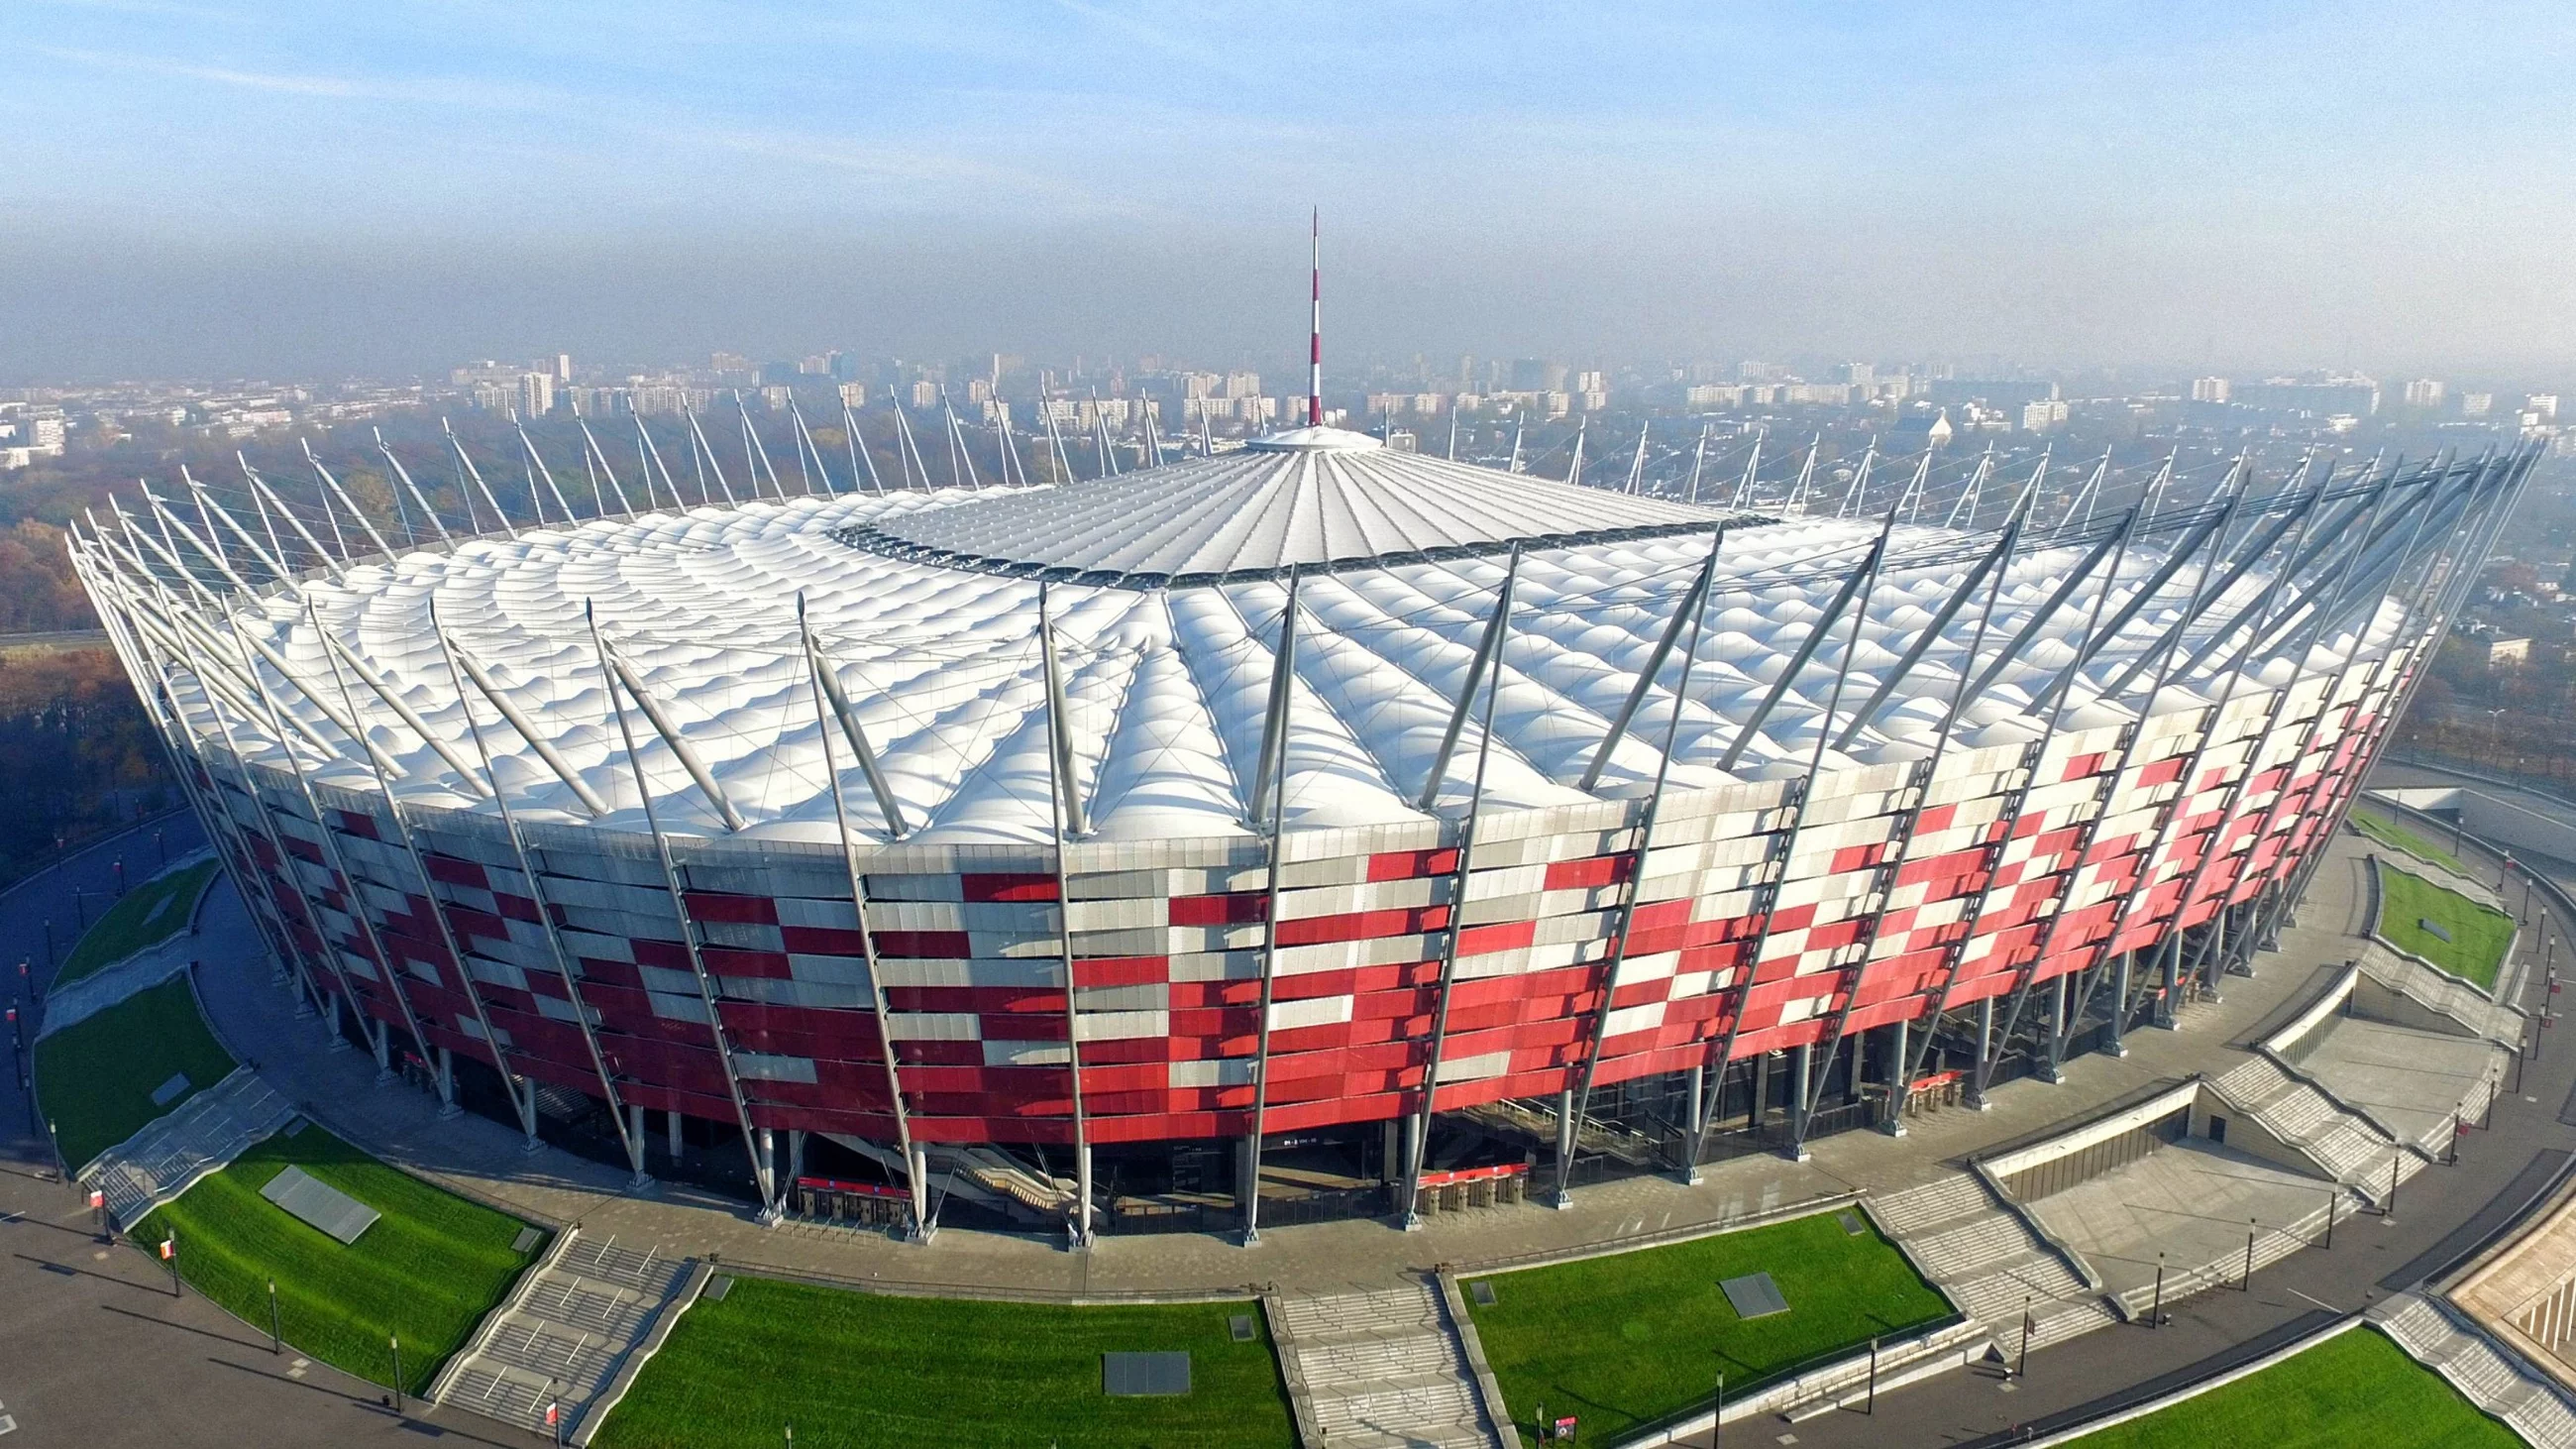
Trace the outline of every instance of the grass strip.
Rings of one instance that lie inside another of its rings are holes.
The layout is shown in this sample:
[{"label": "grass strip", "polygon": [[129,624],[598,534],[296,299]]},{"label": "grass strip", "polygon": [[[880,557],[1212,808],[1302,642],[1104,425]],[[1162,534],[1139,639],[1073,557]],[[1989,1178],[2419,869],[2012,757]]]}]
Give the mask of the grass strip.
[{"label": "grass strip", "polygon": [[[2382,902],[2376,934],[2396,947],[2480,986],[2493,987],[2516,931],[2512,917],[2381,860],[2378,874]],[[2449,934],[2448,941],[2421,926],[2420,922],[2433,921]]]},{"label": "grass strip", "polygon": [[[137,1246],[156,1253],[158,1243],[175,1232],[181,1276],[197,1291],[263,1331],[270,1325],[268,1282],[275,1280],[282,1337],[296,1350],[381,1385],[392,1382],[392,1336],[399,1334],[405,1392],[417,1395],[509,1288],[533,1254],[511,1251],[524,1223],[402,1173],[314,1125],[267,1139],[143,1220],[133,1235]],[[262,1188],[290,1163],[377,1210],[382,1216],[352,1244],[344,1245],[259,1196]]]},{"label": "grass strip", "polygon": [[2522,1441],[2503,1425],[2487,1417],[2435,1373],[2419,1365],[2379,1331],[2366,1327],[2344,1332],[2265,1369],[2162,1410],[2083,1437],[2078,1443],[2090,1449],[2341,1449],[2363,1444],[2375,1449],[2518,1449]]},{"label": "grass strip", "polygon": [[2419,833],[2399,824],[2356,810],[2346,817],[2364,834],[2389,846],[2442,866],[2464,877],[2474,878],[2468,867],[2453,854]]},{"label": "grass strip", "polygon": [[[1640,1426],[1711,1400],[1718,1372],[1725,1372],[1730,1398],[1749,1392],[1792,1368],[1946,1318],[1953,1308],[1872,1225],[1850,1234],[1836,1212],[1681,1243],[1492,1276],[1495,1304],[1469,1308],[1522,1443],[1537,1443],[1534,1428],[1542,1404],[1548,1417],[1577,1416],[1584,1440],[1607,1443]],[[1749,1320],[1738,1317],[1720,1287],[1721,1280],[1768,1271],[1790,1306],[1789,1311]]]},{"label": "grass strip", "polygon": [[[195,1093],[215,1085],[234,1069],[235,1063],[205,1026],[184,973],[41,1039],[34,1047],[35,1073],[42,1108],[56,1130],[63,1160],[74,1171]],[[175,1074],[185,1074],[188,1088],[166,1104],[154,1104],[151,1095]]]},{"label": "grass strip", "polygon": [[[978,1445],[1073,1449],[1294,1449],[1293,1419],[1260,1307],[1255,1302],[1087,1307],[896,1297],[742,1277],[721,1302],[703,1298],[689,1311],[607,1422],[595,1443],[608,1449],[774,1449],[792,1424],[798,1449],[867,1445]],[[1187,1351],[1191,1357],[1191,1393],[1177,1397],[1109,1398],[1102,1391],[1101,1354],[1114,1351]],[[1251,1341],[1234,1341],[1228,1320],[1248,1313],[1257,1329]]]},{"label": "grass strip", "polygon": [[78,980],[178,933],[186,927],[199,897],[212,880],[219,866],[210,859],[160,875],[130,890],[81,936],[53,978],[52,990]]}]

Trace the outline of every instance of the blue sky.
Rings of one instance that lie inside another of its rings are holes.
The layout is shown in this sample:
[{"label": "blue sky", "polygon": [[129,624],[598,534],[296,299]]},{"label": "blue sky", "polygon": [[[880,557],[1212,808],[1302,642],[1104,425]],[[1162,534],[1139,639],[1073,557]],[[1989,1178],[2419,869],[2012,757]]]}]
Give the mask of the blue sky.
[{"label": "blue sky", "polygon": [[1126,5],[1105,0],[939,5],[16,0],[0,10],[0,316],[0,372],[433,365],[458,352],[551,349],[632,356],[853,345],[881,351],[1153,349],[1264,359],[1294,348],[1306,206],[1325,208],[1337,343],[1357,353],[1548,352],[1564,355],[1997,352],[2048,360],[2551,368],[2576,355],[2576,294],[2568,272],[2576,12],[2562,5],[1972,3],[1935,6]]}]

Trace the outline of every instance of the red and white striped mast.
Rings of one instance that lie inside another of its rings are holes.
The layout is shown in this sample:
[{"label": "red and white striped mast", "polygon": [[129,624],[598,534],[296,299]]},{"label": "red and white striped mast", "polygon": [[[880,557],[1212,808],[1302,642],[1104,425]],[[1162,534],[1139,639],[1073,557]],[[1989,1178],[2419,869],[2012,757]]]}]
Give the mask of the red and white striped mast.
[{"label": "red and white striped mast", "polygon": [[1321,382],[1320,298],[1320,240],[1319,207],[1310,218],[1310,239],[1312,250],[1310,340],[1310,385],[1307,414],[1307,426],[1320,428],[1324,422],[1320,396]]}]

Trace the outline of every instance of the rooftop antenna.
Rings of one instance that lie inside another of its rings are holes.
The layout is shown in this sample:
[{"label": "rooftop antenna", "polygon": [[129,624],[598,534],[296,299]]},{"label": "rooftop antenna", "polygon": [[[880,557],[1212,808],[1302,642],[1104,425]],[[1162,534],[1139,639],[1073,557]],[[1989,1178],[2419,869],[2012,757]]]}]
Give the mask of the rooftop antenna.
[{"label": "rooftop antenna", "polygon": [[1321,428],[1324,422],[1320,395],[1321,383],[1320,258],[1320,213],[1317,207],[1310,216],[1310,243],[1312,256],[1310,330],[1310,384],[1307,427]]}]

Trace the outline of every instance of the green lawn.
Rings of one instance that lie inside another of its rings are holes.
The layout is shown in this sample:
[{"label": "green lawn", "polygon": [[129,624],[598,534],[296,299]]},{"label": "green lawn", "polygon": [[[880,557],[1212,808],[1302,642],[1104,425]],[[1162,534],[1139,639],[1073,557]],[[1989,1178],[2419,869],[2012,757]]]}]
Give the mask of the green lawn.
[{"label": "green lawn", "polygon": [[185,929],[198,898],[219,869],[216,862],[210,859],[163,874],[130,890],[81,936],[54,977],[53,988],[76,981]]},{"label": "green lawn", "polygon": [[[1577,1415],[1584,1440],[1604,1443],[1653,1420],[1709,1401],[1717,1373],[1724,1371],[1730,1395],[1748,1391],[1798,1364],[1946,1318],[1952,1308],[1872,1226],[1850,1235],[1835,1212],[1677,1244],[1468,1281],[1490,1282],[1498,1302],[1491,1306],[1469,1304],[1483,1347],[1524,1442],[1536,1442],[1531,1427],[1542,1403],[1549,1417]],[[1722,1279],[1768,1271],[1790,1306],[1787,1312],[1749,1320],[1738,1318],[1719,1286]]]},{"label": "green lawn", "polygon": [[[235,1063],[214,1039],[199,1014],[186,977],[182,974],[38,1041],[33,1052],[41,1108],[57,1129],[63,1159],[75,1171],[195,1092],[212,1086],[233,1071]],[[151,1095],[175,1073],[186,1075],[189,1088],[166,1105],[155,1105]]]},{"label": "green lawn", "polygon": [[2465,877],[2473,874],[2455,855],[2421,834],[2402,825],[2375,817],[2356,809],[2346,817],[2362,833],[2385,844],[2447,868]]},{"label": "green lawn", "polygon": [[2518,1449],[2522,1441],[2501,1424],[2485,1416],[2433,1372],[2418,1365],[2375,1329],[2350,1330],[2263,1370],[2153,1414],[2081,1438],[2087,1449],[2340,1449],[2362,1444],[2377,1449]]},{"label": "green lawn", "polygon": [[[597,1443],[607,1449],[774,1449],[792,1424],[798,1449],[897,1445],[1048,1449],[1295,1449],[1294,1423],[1258,1303],[1083,1307],[893,1297],[742,1277],[723,1301],[699,1300],[605,1424]],[[1101,1389],[1101,1354],[1111,1351],[1189,1351],[1192,1389],[1187,1396],[1106,1398]],[[1250,1314],[1257,1332],[1250,1342],[1232,1340],[1229,1319]]]},{"label": "green lawn", "polygon": [[[418,1393],[508,1289],[533,1254],[512,1252],[511,1243],[526,1224],[392,1169],[314,1125],[267,1139],[144,1220],[132,1237],[148,1252],[175,1230],[181,1274],[194,1289],[264,1331],[269,1323],[267,1283],[275,1278],[284,1340],[298,1351],[382,1385],[391,1381],[391,1336],[400,1334],[406,1392]],[[345,1246],[260,1197],[260,1189],[291,1163],[383,1214],[356,1242]]]},{"label": "green lawn", "polygon": [[[2376,934],[2397,947],[2481,986],[2493,986],[2516,930],[2511,917],[2382,861],[2378,873],[2382,904]],[[2446,941],[2419,926],[2426,919],[2443,926],[2453,939]]]}]

